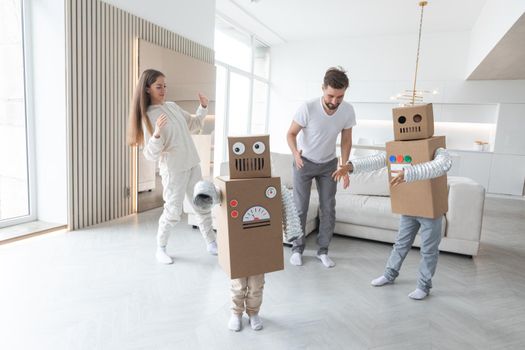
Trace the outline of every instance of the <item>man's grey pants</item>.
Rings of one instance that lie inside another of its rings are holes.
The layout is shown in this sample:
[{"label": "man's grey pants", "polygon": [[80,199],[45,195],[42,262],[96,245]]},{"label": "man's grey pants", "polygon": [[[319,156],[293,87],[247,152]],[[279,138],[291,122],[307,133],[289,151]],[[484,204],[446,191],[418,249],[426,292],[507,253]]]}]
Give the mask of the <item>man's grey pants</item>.
[{"label": "man's grey pants", "polygon": [[384,275],[389,281],[393,281],[398,275],[402,264],[408,252],[411,248],[418,230],[421,228],[420,237],[421,235],[421,245],[420,249],[421,259],[419,266],[419,273],[417,285],[418,288],[428,293],[432,287],[431,279],[435,272],[437,264],[439,252],[438,247],[441,240],[442,216],[435,219],[402,215],[400,221],[400,228],[394,246],[387,263]]},{"label": "man's grey pants", "polygon": [[[337,158],[325,163],[314,163],[303,157],[303,167],[298,170],[294,161],[293,172],[293,190],[294,200],[297,208],[301,223],[301,228],[305,231],[306,219],[309,205],[312,182],[315,178],[319,197],[319,202],[320,206],[319,213],[319,228],[317,238],[317,243],[319,247],[318,254],[327,254],[329,244],[333,235],[335,224],[335,206],[336,202],[335,197],[337,189],[337,183],[331,176],[333,172],[337,170],[338,161]],[[292,251],[301,253],[302,254],[305,248],[305,239],[303,235],[303,238],[293,241]]]}]

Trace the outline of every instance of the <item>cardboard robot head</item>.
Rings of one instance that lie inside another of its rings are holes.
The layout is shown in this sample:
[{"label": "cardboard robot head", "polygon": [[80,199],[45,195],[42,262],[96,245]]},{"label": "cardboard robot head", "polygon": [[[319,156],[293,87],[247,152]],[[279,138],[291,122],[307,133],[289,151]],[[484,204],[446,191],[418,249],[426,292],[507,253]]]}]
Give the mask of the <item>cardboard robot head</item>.
[{"label": "cardboard robot head", "polygon": [[229,163],[230,179],[261,178],[271,177],[271,167],[270,154],[269,135],[261,135],[259,136],[250,136],[228,137],[229,155]]},{"label": "cardboard robot head", "polygon": [[434,121],[432,104],[421,104],[423,105],[418,105],[395,108],[393,108],[393,123],[395,140],[398,141],[410,140],[425,139],[432,137],[434,132]]}]

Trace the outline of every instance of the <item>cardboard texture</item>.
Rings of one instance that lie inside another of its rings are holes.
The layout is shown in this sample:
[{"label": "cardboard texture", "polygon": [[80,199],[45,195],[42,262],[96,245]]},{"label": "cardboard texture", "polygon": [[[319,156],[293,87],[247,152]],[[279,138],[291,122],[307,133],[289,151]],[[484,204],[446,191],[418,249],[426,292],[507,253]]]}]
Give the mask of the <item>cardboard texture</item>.
[{"label": "cardboard texture", "polygon": [[229,137],[228,138],[230,179],[236,179],[271,177],[270,147],[269,146],[269,135],[261,135],[257,136]]},{"label": "cardboard texture", "polygon": [[[434,179],[401,184],[394,187],[390,186],[392,212],[405,215],[432,218],[436,218],[442,215],[448,211],[448,197],[447,176],[445,175]],[[386,143],[387,161],[389,176],[389,181],[392,177],[392,170],[400,170],[404,167],[426,162],[433,160],[436,148],[446,148],[444,136],[437,136],[422,140],[402,141],[392,141]]]},{"label": "cardboard texture", "polygon": [[434,132],[434,126],[433,109],[432,104],[423,104],[421,105],[393,108],[393,119],[394,137],[396,141],[423,139],[427,139],[433,136]]},{"label": "cardboard texture", "polygon": [[218,256],[219,264],[228,275],[232,279],[265,273],[284,269],[282,238],[282,206],[280,188],[280,178],[274,177],[243,179],[232,179],[228,177],[216,177],[215,184],[221,189],[221,205],[216,207],[217,227]]}]

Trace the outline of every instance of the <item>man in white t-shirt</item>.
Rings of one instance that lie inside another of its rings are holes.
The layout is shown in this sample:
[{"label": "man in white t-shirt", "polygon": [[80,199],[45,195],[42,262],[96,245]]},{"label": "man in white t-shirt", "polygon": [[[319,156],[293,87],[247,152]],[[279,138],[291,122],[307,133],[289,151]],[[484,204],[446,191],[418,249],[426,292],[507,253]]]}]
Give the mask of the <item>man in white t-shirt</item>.
[{"label": "man in white t-shirt", "polygon": [[[338,160],[336,154],[337,135],[341,134],[341,164],[346,164],[349,158],[352,142],[352,127],[357,123],[352,105],[343,101],[344,95],[349,84],[348,78],[345,71],[340,67],[327,69],[322,87],[323,96],[303,103],[295,114],[287,135],[288,144],[294,157],[293,180],[293,187],[294,198],[301,221],[302,229],[305,230],[306,218],[309,204],[312,181],[315,179],[319,195],[320,208],[319,213],[320,224],[317,239],[318,248],[317,256],[326,267],[332,267],[336,264],[328,257],[328,249],[335,225],[335,196],[338,184],[333,180],[332,175],[338,168]],[[293,241],[291,264],[298,266],[302,265],[302,255],[305,248],[305,237]],[[349,187],[349,180],[348,175],[342,179],[344,188]]]}]

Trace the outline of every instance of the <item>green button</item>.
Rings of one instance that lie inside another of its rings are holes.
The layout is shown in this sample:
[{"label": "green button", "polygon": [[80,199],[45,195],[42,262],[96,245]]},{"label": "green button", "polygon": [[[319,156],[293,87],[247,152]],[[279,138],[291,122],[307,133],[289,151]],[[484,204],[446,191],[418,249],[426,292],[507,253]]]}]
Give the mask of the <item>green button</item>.
[{"label": "green button", "polygon": [[412,162],[412,157],[408,155],[404,155],[406,156],[404,158],[405,162],[409,163]]}]

